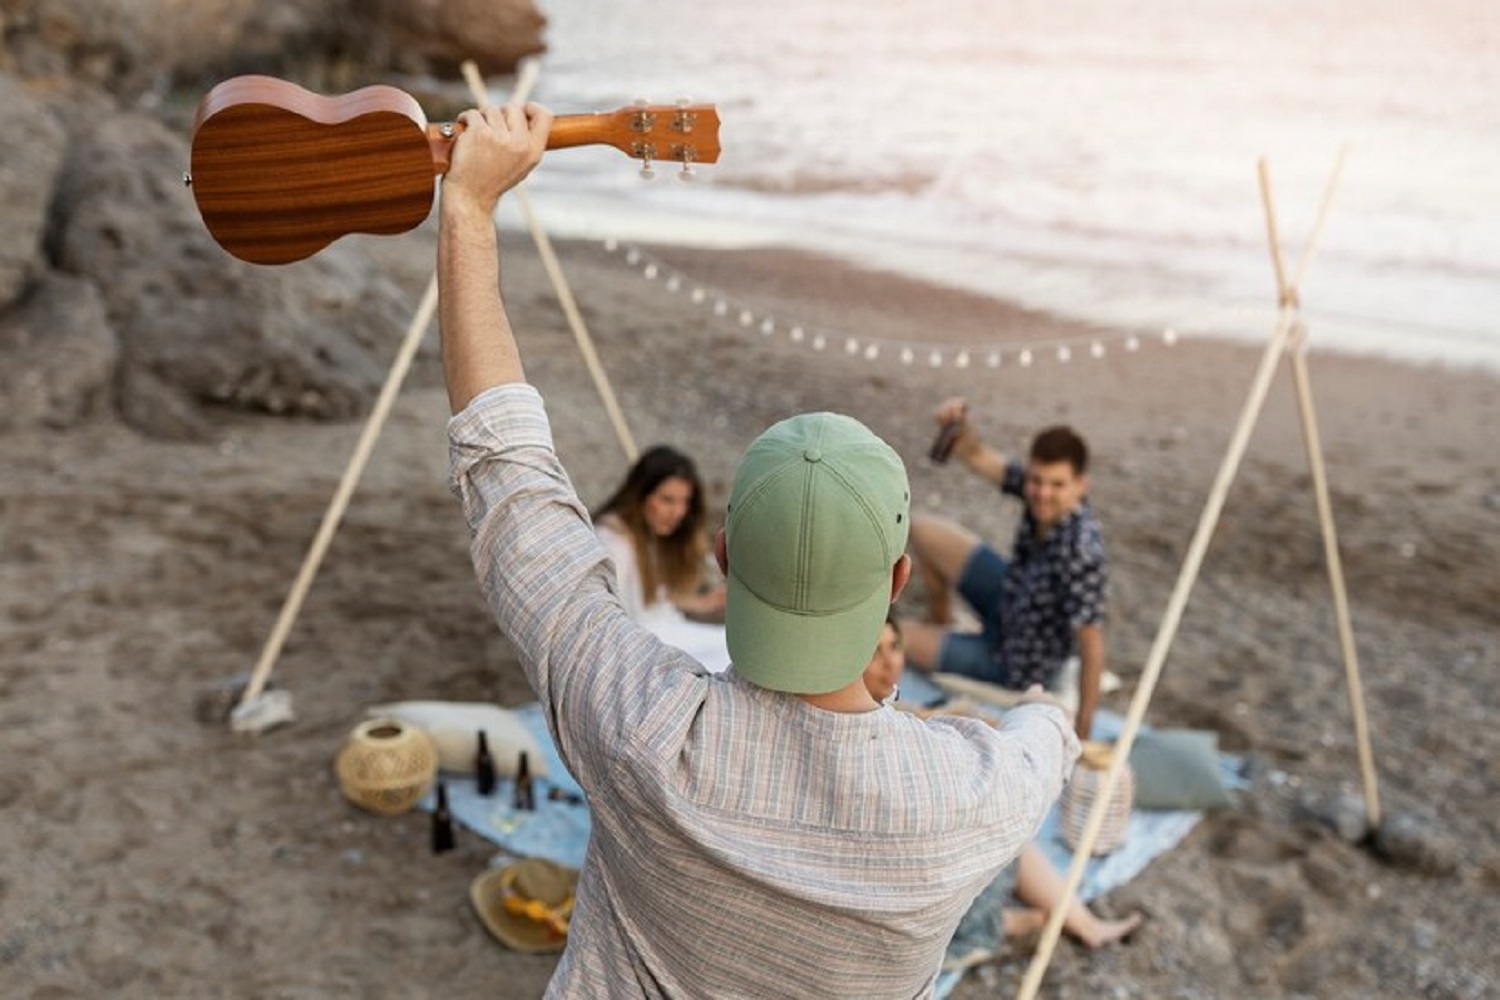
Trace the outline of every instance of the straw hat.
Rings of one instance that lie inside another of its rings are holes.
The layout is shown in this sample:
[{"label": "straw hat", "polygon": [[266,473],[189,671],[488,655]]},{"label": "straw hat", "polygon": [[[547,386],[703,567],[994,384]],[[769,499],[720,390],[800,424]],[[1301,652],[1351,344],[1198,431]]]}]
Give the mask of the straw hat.
[{"label": "straw hat", "polygon": [[476,911],[490,932],[505,945],[517,951],[535,953],[561,951],[565,946],[579,872],[544,859],[526,858],[501,867],[488,870],[471,882],[470,897]]}]

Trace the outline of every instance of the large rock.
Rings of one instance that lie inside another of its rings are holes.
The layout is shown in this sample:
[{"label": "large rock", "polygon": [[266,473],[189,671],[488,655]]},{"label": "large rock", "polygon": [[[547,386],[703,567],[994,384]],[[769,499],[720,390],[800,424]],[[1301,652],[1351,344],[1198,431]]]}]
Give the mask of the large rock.
[{"label": "large rock", "polygon": [[331,90],[364,84],[389,71],[446,73],[467,57],[474,59],[485,73],[509,71],[522,56],[541,51],[544,20],[529,0],[5,0],[0,9],[7,46],[0,50],[0,67],[26,78],[101,86],[130,101],[144,94],[161,95],[176,82],[197,82],[248,71],[287,75],[316,88]]},{"label": "large rock", "polygon": [[18,81],[0,74],[0,134],[11,138],[0,161],[0,216],[6,223],[0,230],[0,311],[11,305],[46,267],[41,244],[64,153],[65,133],[54,115]]},{"label": "large rock", "polygon": [[528,2],[496,2],[492,0],[381,0],[370,4],[372,22],[383,27],[378,40],[390,47],[377,60],[411,73],[431,72],[441,76],[453,75],[463,61],[472,59],[482,75],[510,72],[522,58],[541,52],[544,17]]},{"label": "large rock", "polygon": [[365,410],[376,392],[412,305],[357,244],[339,244],[293,267],[265,268],[239,262],[212,242],[180,177],[187,158],[186,140],[143,115],[74,108],[69,162],[55,200],[56,267],[91,280],[101,289],[109,324],[118,332],[122,350],[121,409],[129,421],[146,432],[171,437],[195,437],[204,429],[183,417],[186,403],[219,405],[320,418],[349,418]]},{"label": "large rock", "polygon": [[103,300],[95,286],[87,280],[53,273],[46,277],[20,307],[0,317],[0,431],[45,427],[67,429],[93,415],[111,410],[111,392],[119,349],[115,336],[107,320]]},{"label": "large rock", "polygon": [[210,435],[214,408],[229,407],[325,419],[354,418],[371,405],[414,307],[356,239],[346,240],[290,268],[260,268],[235,260],[212,242],[180,177],[189,160],[185,122],[206,84],[243,72],[275,73],[330,95],[390,77],[391,72],[448,74],[463,59],[474,59],[486,75],[511,70],[522,56],[541,50],[542,18],[527,0],[0,0],[0,120],[13,140],[0,161],[0,332],[0,403],[9,413],[0,426],[69,425],[113,404],[128,422],[149,434],[195,439]]}]

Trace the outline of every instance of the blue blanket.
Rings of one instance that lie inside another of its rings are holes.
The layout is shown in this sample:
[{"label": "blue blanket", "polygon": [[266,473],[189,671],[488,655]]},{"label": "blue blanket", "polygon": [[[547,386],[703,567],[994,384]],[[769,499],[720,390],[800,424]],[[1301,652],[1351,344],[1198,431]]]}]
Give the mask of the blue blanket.
[{"label": "blue blanket", "polygon": [[[516,810],[513,805],[514,783],[502,778],[491,796],[480,796],[469,777],[445,775],[451,813],[458,823],[501,846],[509,855],[543,857],[574,868],[581,867],[590,832],[589,808],[581,800],[581,790],[563,765],[546,728],[540,705],[534,703],[514,709],[536,737],[547,760],[549,778],[537,781],[535,811]],[[1123,845],[1107,856],[1089,860],[1078,894],[1084,900],[1093,900],[1134,878],[1151,860],[1180,842],[1204,815],[1199,811],[1133,810]],[[1055,807],[1041,828],[1037,841],[1059,872],[1066,873],[1072,863],[1072,850],[1062,841]],[[901,681],[902,700],[925,704],[941,699],[943,691],[909,670]],[[1094,738],[1110,740],[1120,731],[1124,719],[1102,710],[1095,715]],[[1222,754],[1220,765],[1227,787],[1243,787],[1240,760]],[[997,942],[955,939],[949,950],[949,959],[960,959],[977,949],[994,948]],[[941,974],[936,993],[939,1000],[948,996],[963,974],[961,970]],[[988,892],[975,903],[977,909],[998,909],[1008,901]],[[966,921],[965,926],[994,927],[994,921]],[[420,805],[429,812],[435,805],[431,794]]]}]

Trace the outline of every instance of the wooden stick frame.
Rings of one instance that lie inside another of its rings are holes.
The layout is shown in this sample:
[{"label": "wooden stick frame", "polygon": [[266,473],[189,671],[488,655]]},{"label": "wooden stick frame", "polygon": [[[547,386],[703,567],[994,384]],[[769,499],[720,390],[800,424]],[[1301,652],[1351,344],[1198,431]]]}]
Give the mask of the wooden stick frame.
[{"label": "wooden stick frame", "polygon": [[1299,315],[1299,285],[1316,247],[1341,174],[1346,152],[1342,148],[1294,278],[1287,281],[1270,188],[1269,169],[1264,158],[1258,164],[1258,175],[1278,295],[1278,316],[1236,427],[1207,500],[1132,701],[1103,784],[1080,837],[1059,899],[1054,903],[1043,933],[1017,994],[1017,1000],[1034,1000],[1106,817],[1108,806],[1154,691],[1228,493],[1263,405],[1279,360],[1289,354],[1293,367],[1306,448],[1310,463],[1350,697],[1370,828],[1379,827],[1380,807],[1361,684],[1328,491],[1324,464],[1305,361],[1306,327]]},{"label": "wooden stick frame", "polygon": [[[325,514],[243,692],[230,717],[231,729],[254,731],[250,709],[264,691],[282,649],[366,465],[438,304],[438,280],[434,272]],[[522,203],[548,273],[629,461],[634,462],[637,451],[551,246],[527,199]],[[511,101],[527,101],[539,71],[535,59],[522,62]],[[485,87],[472,60],[464,62],[463,73],[479,106],[489,103]],[[518,188],[514,193],[523,198],[525,192]]]}]

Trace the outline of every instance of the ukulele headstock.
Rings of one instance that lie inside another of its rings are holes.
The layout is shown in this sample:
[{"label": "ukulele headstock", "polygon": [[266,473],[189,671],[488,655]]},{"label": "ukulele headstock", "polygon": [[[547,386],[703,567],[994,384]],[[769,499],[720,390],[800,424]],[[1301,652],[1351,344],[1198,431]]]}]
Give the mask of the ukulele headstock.
[{"label": "ukulele headstock", "polygon": [[654,163],[678,163],[683,179],[691,178],[694,164],[717,162],[721,149],[719,139],[719,117],[715,105],[680,101],[673,105],[653,105],[640,100],[634,105],[597,116],[598,141],[612,146],[629,156],[642,162],[641,174],[648,179],[655,176]]}]

